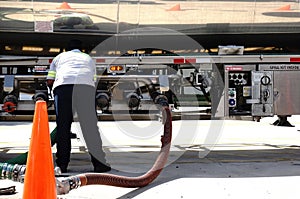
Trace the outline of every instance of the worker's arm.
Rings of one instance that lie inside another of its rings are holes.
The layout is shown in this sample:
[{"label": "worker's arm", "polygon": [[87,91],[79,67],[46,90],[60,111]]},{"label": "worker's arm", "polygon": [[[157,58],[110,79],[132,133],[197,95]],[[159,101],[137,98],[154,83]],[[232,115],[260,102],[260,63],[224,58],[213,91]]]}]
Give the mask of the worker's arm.
[{"label": "worker's arm", "polygon": [[50,66],[46,79],[46,84],[49,89],[49,93],[51,93],[53,85],[55,80],[56,74],[56,59],[58,58],[54,58],[50,65]]}]

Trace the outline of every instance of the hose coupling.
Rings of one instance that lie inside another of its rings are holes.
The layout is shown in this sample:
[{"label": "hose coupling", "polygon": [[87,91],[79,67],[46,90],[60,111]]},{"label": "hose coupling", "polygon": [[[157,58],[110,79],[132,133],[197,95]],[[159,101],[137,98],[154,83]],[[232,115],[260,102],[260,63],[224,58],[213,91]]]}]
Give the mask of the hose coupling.
[{"label": "hose coupling", "polygon": [[157,104],[158,104],[162,106],[169,106],[168,102],[168,98],[164,95],[160,93],[155,91],[156,92],[151,93],[151,97],[156,105]]},{"label": "hose coupling", "polygon": [[24,176],[26,168],[26,165],[11,164],[5,163],[1,163],[0,167],[1,173],[1,179],[9,179],[14,181],[21,182],[21,184],[24,180]]},{"label": "hose coupling", "polygon": [[71,190],[76,189],[81,186],[81,182],[79,177],[77,176],[69,176],[71,177],[63,178],[58,178],[56,179],[57,187],[57,194],[60,195],[66,194],[70,192]]}]

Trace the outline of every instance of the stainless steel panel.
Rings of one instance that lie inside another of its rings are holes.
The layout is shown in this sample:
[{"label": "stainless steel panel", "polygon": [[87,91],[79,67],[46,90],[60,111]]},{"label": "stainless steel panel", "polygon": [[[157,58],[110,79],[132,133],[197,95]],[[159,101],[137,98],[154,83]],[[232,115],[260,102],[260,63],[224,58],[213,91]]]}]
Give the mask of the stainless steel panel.
[{"label": "stainless steel panel", "polygon": [[276,115],[295,115],[300,114],[300,71],[274,71],[274,110]]},{"label": "stainless steel panel", "polygon": [[252,109],[253,116],[272,116],[273,110],[273,105],[271,104],[253,104],[252,107],[253,111]]},{"label": "stainless steel panel", "polygon": [[252,115],[255,116],[271,116],[274,114],[273,107],[273,72],[271,71],[252,71],[252,100],[250,101],[254,102],[252,105]]}]

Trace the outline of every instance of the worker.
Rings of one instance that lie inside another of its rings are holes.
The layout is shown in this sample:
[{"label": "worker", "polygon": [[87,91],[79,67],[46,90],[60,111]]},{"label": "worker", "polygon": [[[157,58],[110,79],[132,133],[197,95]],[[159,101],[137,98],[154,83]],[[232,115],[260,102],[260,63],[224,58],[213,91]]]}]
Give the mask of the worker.
[{"label": "worker", "polygon": [[[91,161],[94,167],[94,172],[106,172],[111,170],[110,166],[106,161],[104,152],[102,148],[102,142],[97,124],[98,122],[95,103],[96,66],[92,58],[87,54],[82,52],[82,42],[79,40],[71,40],[68,45],[66,52],[62,52],[54,58],[50,65],[47,77],[47,85],[51,90],[53,89],[56,117],[57,130],[56,135],[56,145],[57,149],[56,156],[56,165],[60,168],[63,173],[67,172],[68,165],[70,161],[71,145],[71,139],[70,135],[72,122],[77,118],[79,122],[84,139],[91,157]],[[77,117],[73,118],[76,111]]]}]

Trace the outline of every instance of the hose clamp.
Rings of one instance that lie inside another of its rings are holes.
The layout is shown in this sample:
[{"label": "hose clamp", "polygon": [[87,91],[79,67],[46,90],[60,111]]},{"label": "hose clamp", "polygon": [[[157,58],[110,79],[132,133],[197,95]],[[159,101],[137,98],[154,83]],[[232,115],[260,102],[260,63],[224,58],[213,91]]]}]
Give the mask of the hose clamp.
[{"label": "hose clamp", "polygon": [[2,167],[2,172],[1,173],[2,179],[6,179],[6,172],[8,164],[6,163],[4,163]]}]

